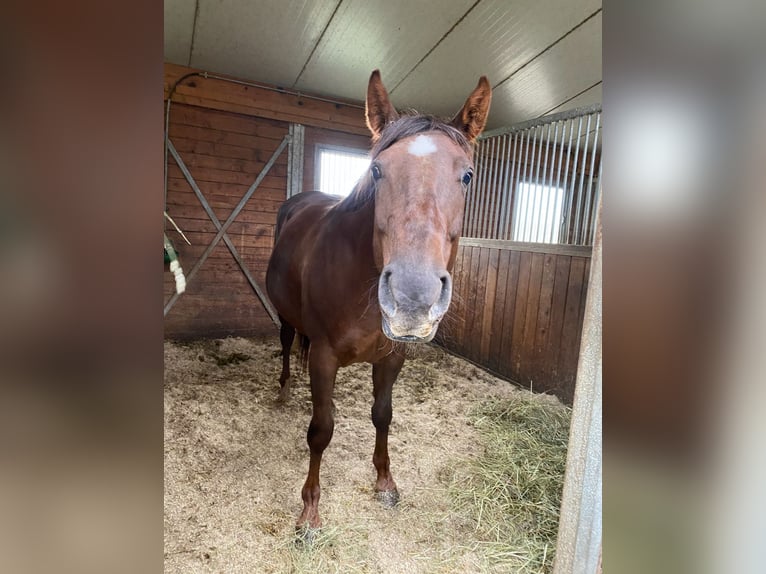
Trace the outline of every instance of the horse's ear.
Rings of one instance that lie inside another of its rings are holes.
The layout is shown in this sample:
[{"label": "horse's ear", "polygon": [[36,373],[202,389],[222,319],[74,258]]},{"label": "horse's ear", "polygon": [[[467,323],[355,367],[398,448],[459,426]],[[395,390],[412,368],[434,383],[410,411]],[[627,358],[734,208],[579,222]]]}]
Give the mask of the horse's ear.
[{"label": "horse's ear", "polygon": [[462,131],[466,136],[469,141],[473,142],[480,134],[485,126],[491,102],[492,92],[490,84],[486,76],[482,76],[479,81],[477,86],[467,99],[462,108],[451,121],[451,125]]},{"label": "horse's ear", "polygon": [[366,104],[366,119],[367,125],[372,133],[372,139],[376,141],[387,124],[398,119],[400,117],[390,102],[388,94],[382,82],[379,70],[374,70],[371,75],[368,86]]}]

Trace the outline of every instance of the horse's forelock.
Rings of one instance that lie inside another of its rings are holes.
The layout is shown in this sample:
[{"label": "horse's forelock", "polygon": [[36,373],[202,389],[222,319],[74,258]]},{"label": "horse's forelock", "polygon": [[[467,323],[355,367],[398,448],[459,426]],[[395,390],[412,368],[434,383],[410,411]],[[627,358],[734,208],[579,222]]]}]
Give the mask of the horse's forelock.
[{"label": "horse's forelock", "polygon": [[[418,114],[414,112],[405,112],[399,119],[387,125],[371,149],[371,158],[373,162],[379,154],[401,140],[420,133],[434,131],[445,134],[468,154],[472,154],[473,146],[461,131],[434,116]],[[344,211],[353,211],[361,207],[374,197],[375,186],[372,178],[368,171],[359,181],[349,195],[337,205],[336,209]]]}]

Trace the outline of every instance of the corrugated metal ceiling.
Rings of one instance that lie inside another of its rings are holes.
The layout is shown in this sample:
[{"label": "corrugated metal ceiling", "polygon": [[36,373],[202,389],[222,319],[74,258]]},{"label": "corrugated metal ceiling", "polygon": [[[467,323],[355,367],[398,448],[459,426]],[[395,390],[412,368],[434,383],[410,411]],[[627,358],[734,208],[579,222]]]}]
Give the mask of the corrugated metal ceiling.
[{"label": "corrugated metal ceiling", "polygon": [[165,0],[165,59],[170,62],[321,95],[363,100],[370,71],[379,68],[395,105],[443,115],[455,113],[482,73],[488,76],[495,90],[488,128],[504,126],[554,112],[601,101],[601,0]]}]

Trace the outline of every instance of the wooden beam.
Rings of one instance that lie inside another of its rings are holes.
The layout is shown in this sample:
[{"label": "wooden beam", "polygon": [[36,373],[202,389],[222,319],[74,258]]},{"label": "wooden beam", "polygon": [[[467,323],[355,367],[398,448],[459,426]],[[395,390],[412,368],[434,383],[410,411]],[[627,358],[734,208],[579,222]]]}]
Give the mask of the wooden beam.
[{"label": "wooden beam", "polygon": [[[172,101],[217,110],[296,123],[316,127],[363,135],[370,135],[365,121],[363,102],[347,100],[327,101],[315,99],[313,95],[291,93],[277,86],[258,83],[264,87],[243,84],[243,80],[214,73],[217,78],[196,76],[191,77],[178,84],[172,96]],[[165,63],[164,99],[167,100],[168,92],[178,79],[189,73],[206,74],[203,70]]]},{"label": "wooden beam", "polygon": [[567,255],[579,257],[591,257],[592,247],[586,246],[581,246],[557,244],[528,243],[503,240],[472,238],[460,238],[460,245],[465,246],[492,248],[505,250],[562,255]]}]

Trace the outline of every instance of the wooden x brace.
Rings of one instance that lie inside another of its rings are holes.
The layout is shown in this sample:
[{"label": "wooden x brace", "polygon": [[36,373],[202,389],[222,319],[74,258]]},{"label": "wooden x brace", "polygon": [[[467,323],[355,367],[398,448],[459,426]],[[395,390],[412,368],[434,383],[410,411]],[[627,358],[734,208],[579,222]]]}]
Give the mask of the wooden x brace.
[{"label": "wooden x brace", "polygon": [[[275,324],[280,327],[280,323],[277,313],[255,280],[226,232],[276,161],[290,141],[290,136],[286,134],[282,141],[262,170],[224,223],[220,223],[171,141],[167,138],[168,149],[172,155],[206,212],[218,231],[216,235],[197,261],[186,277],[187,285],[193,278],[199,269],[222,238],[229,249],[259,299]],[[164,306],[164,317],[169,312],[179,297],[179,293],[175,293]]]}]

